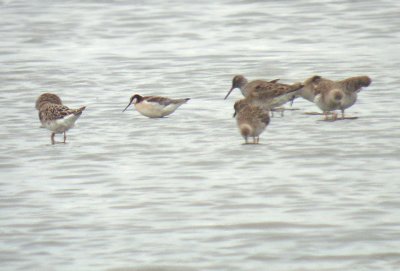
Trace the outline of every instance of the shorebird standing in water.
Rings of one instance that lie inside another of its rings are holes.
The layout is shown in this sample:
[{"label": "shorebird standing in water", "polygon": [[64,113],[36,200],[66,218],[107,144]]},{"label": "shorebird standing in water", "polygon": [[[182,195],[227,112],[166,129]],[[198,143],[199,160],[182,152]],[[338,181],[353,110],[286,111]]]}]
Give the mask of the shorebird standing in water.
[{"label": "shorebird standing in water", "polygon": [[78,109],[71,109],[66,106],[62,105],[61,99],[57,95],[50,93],[45,93],[40,95],[36,101],[36,107],[39,111],[39,118],[43,127],[48,129],[52,131],[51,138],[51,143],[55,144],[54,137],[56,133],[64,133],[64,139],[63,143],[66,143],[66,131],[73,127],[76,121],[81,115],[86,106],[84,106]]},{"label": "shorebird standing in water", "polygon": [[265,129],[270,122],[269,111],[264,108],[248,103],[247,99],[243,99],[235,102],[234,107],[235,112],[233,117],[236,117],[237,125],[241,134],[245,140],[245,143],[248,144],[248,138],[251,137],[253,138],[253,144],[258,144],[260,135]]},{"label": "shorebird standing in water", "polygon": [[[323,112],[327,121],[328,117],[328,113],[335,110],[341,110],[342,118],[343,120],[345,117],[344,110],[355,104],[357,98],[357,94],[362,88],[370,85],[371,79],[367,76],[363,76],[351,77],[343,80],[337,81],[330,80],[317,75],[306,80],[304,84],[304,91],[300,94],[308,100],[313,99],[315,103]],[[334,113],[332,118],[336,119],[338,114]]]},{"label": "shorebird standing in water", "polygon": [[136,94],[130,98],[130,102],[123,111],[123,112],[133,103],[136,109],[136,110],[143,115],[150,118],[161,118],[171,114],[179,107],[183,104],[187,102],[191,98],[181,99],[172,99],[164,97],[156,96],[148,96],[144,97],[140,95]]},{"label": "shorebird standing in water", "polygon": [[[51,93],[44,93],[40,95],[40,96],[36,101],[35,108],[39,111],[39,103],[43,101],[47,101],[54,104],[58,104],[61,105],[62,103],[62,101],[58,95]],[[45,128],[43,125],[43,123],[42,122],[40,128]],[[39,113],[38,111],[39,117],[40,120],[40,111]]]},{"label": "shorebird standing in water", "polygon": [[304,85],[300,83],[296,83],[291,85],[277,83],[278,79],[270,81],[260,80],[254,80],[250,82],[242,75],[236,75],[233,79],[231,88],[227,94],[224,99],[226,99],[235,88],[239,88],[246,99],[250,103],[271,110],[284,104],[289,101],[294,99],[298,90],[300,90]]}]

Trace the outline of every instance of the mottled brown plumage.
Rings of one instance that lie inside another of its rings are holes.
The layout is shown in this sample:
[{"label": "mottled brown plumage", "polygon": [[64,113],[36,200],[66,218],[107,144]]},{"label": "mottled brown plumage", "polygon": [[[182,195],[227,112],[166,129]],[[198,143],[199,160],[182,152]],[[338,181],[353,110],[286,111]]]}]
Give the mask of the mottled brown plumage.
[{"label": "mottled brown plumage", "polygon": [[81,115],[85,107],[82,107],[78,109],[71,109],[61,104],[61,100],[57,95],[49,93],[43,94],[38,98],[36,104],[39,111],[39,118],[42,124],[42,126],[52,131],[51,138],[52,144],[55,144],[54,137],[56,133],[64,133],[64,144],[66,141],[66,131],[73,127],[75,122]]},{"label": "mottled brown plumage", "polygon": [[269,111],[262,107],[257,106],[250,103],[245,99],[235,102],[234,107],[235,111],[234,115],[236,119],[239,130],[244,139],[246,144],[248,143],[248,138],[251,137],[253,138],[253,144],[259,144],[259,136],[265,129],[270,122]]},{"label": "mottled brown plumage", "polygon": [[39,113],[39,117],[41,122],[51,121],[61,119],[69,115],[78,115],[82,114],[82,113],[85,108],[85,106],[78,109],[71,109],[66,106],[57,104],[48,103],[44,103],[40,108]]},{"label": "mottled brown plumage", "polygon": [[242,75],[238,75],[233,78],[231,88],[225,97],[225,99],[229,96],[233,89],[238,88],[240,89],[242,93],[246,98],[248,102],[258,106],[267,107],[265,108],[269,110],[282,105],[291,100],[295,97],[296,91],[300,90],[303,86],[303,84],[299,83],[292,84],[292,85],[277,83],[278,79],[270,81],[260,80],[254,80],[250,82]]},{"label": "mottled brown plumage", "polygon": [[58,95],[51,93],[43,93],[37,98],[35,106],[36,109],[39,110],[40,104],[43,103],[48,102],[54,104],[62,104],[62,101]]},{"label": "mottled brown plumage", "polygon": [[[314,101],[319,108],[323,111],[325,115],[326,120],[328,112],[336,110],[341,110],[342,114],[342,118],[344,118],[344,111],[355,103],[357,99],[357,94],[362,88],[370,85],[371,79],[367,76],[363,76],[351,77],[343,80],[335,81],[317,75],[310,78],[305,81],[303,90],[299,94],[307,100]],[[336,119],[336,113],[332,116]]]}]

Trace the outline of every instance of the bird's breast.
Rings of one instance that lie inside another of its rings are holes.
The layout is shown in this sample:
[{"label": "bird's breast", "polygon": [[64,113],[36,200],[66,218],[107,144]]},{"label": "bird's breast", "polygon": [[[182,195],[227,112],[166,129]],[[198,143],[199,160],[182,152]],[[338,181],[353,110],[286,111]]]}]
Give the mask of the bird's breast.
[{"label": "bird's breast", "polygon": [[143,115],[148,117],[153,118],[163,117],[164,115],[163,111],[165,110],[165,106],[160,104],[156,102],[149,102],[143,101],[143,102],[135,104],[135,106],[136,110],[140,112]]}]

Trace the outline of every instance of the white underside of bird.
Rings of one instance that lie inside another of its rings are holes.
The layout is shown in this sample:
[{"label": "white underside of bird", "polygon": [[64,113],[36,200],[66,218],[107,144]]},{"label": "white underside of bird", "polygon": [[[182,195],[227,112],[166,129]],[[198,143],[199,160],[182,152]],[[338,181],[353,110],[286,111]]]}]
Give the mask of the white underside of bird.
[{"label": "white underside of bird", "polygon": [[354,93],[347,93],[343,92],[340,90],[335,89],[330,92],[332,93],[335,91],[339,91],[343,94],[341,98],[337,100],[331,99],[330,98],[331,102],[327,102],[322,99],[322,95],[320,94],[316,95],[314,99],[314,102],[321,110],[326,111],[330,111],[337,110],[346,109],[352,106],[356,102],[357,98],[357,93],[353,92]]},{"label": "white underside of bird", "polygon": [[55,133],[63,133],[67,131],[73,127],[76,121],[80,116],[80,115],[69,114],[63,118],[54,120],[44,121],[42,124],[43,127],[46,128]]},{"label": "white underside of bird", "polygon": [[134,105],[136,110],[138,111],[143,115],[150,118],[158,118],[163,117],[169,115],[174,112],[177,108],[183,104],[185,102],[179,103],[172,103],[168,105],[163,105],[159,103],[155,102],[149,102],[145,100],[143,101]]}]

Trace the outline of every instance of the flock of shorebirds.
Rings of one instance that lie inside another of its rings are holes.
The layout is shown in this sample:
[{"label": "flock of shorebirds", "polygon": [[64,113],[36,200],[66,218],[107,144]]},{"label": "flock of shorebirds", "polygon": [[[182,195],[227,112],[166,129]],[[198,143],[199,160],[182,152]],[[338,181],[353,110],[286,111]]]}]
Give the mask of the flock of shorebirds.
[{"label": "flock of shorebirds", "polygon": [[[297,97],[301,97],[316,104],[322,111],[325,116],[324,120],[338,120],[336,110],[341,110],[341,119],[345,118],[344,111],[355,103],[357,99],[357,94],[362,88],[370,85],[371,79],[367,76],[351,77],[337,82],[317,75],[309,78],[302,83],[286,84],[278,83],[279,79],[270,81],[258,80],[248,81],[243,75],[238,75],[233,78],[231,88],[225,97],[225,100],[235,88],[240,89],[244,98],[235,102],[234,107],[234,113],[240,133],[245,140],[245,144],[249,143],[249,138],[253,139],[252,144],[258,144],[260,135],[270,122],[270,113],[289,101],[293,102]],[[74,124],[81,115],[85,108],[71,109],[64,105],[59,97],[52,93],[43,93],[36,101],[36,108],[39,112],[39,118],[43,127],[51,130],[51,143],[55,144],[55,134],[59,133],[64,134],[64,144],[66,140],[66,133]],[[179,107],[190,99],[173,99],[157,96],[143,96],[134,94],[123,112],[132,104],[143,115],[150,118],[161,118],[171,114]]]}]

